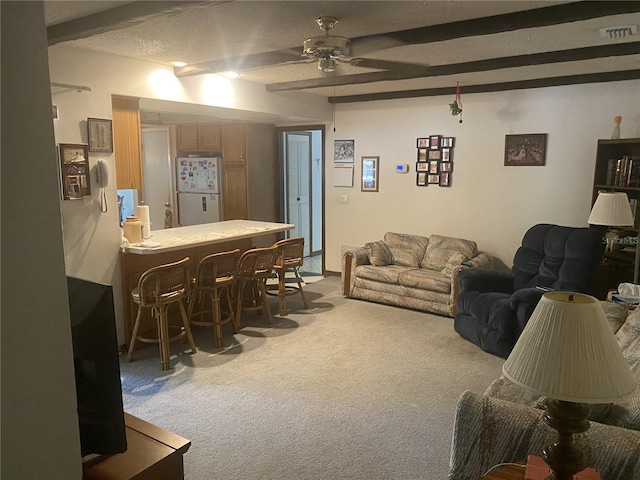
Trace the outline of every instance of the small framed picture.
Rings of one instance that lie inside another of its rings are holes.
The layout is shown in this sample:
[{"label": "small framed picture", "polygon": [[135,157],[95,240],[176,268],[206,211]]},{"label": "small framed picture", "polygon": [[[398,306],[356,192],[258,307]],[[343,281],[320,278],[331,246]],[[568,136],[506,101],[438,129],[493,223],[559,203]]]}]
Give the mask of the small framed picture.
[{"label": "small framed picture", "polygon": [[439,135],[433,135],[429,137],[429,148],[433,150],[436,149],[436,150],[440,148],[440,140],[441,136]]},{"label": "small framed picture", "polygon": [[544,166],[546,161],[546,154],[547,134],[526,134],[522,135],[505,135],[505,145],[504,166]]},{"label": "small framed picture", "polygon": [[439,173],[439,162],[435,160],[433,160],[429,162],[429,173]]},{"label": "small framed picture", "polygon": [[418,138],[417,141],[417,148],[428,148],[429,146],[429,139],[427,138]]},{"label": "small framed picture", "polygon": [[441,151],[441,160],[445,162],[451,161],[452,160],[451,156],[452,153],[450,148],[443,148]]},{"label": "small framed picture", "polygon": [[61,193],[63,200],[69,200],[80,199],[91,194],[89,165],[88,156],[88,149],[86,144],[58,144],[58,150],[62,191]]},{"label": "small framed picture", "polygon": [[428,183],[431,184],[438,184],[439,182],[439,175],[437,174],[429,174],[428,177]]},{"label": "small framed picture", "polygon": [[113,153],[113,143],[112,120],[109,119],[87,118],[88,140],[88,147],[90,152],[100,152]]},{"label": "small framed picture", "polygon": [[441,172],[440,174],[440,178],[439,185],[442,186],[446,187],[450,186],[451,174],[448,172]]},{"label": "small framed picture", "polygon": [[452,137],[443,137],[441,143],[443,148],[444,147],[450,148],[454,146],[454,138]]},{"label": "small framed picture", "polygon": [[378,192],[379,186],[378,182],[379,168],[379,156],[364,156],[361,158],[362,166],[362,175],[361,192]]},{"label": "small framed picture", "polygon": [[429,163],[427,162],[417,162],[416,165],[416,171],[419,172],[428,172],[429,170]]},{"label": "small framed picture", "polygon": [[334,140],[334,163],[354,163],[354,140]]},{"label": "small framed picture", "polygon": [[426,186],[428,185],[427,180],[427,173],[425,172],[419,172],[417,173],[417,177],[416,184],[419,186]]},{"label": "small framed picture", "polygon": [[452,162],[441,162],[439,166],[440,173],[441,172],[451,172],[452,170],[452,166],[453,166]]},{"label": "small framed picture", "polygon": [[440,160],[441,158],[441,151],[439,150],[429,150],[429,154],[428,156],[429,160]]},{"label": "small framed picture", "polygon": [[427,155],[428,149],[426,148],[418,148],[418,155],[417,159],[419,162],[422,161],[426,161],[427,159]]}]

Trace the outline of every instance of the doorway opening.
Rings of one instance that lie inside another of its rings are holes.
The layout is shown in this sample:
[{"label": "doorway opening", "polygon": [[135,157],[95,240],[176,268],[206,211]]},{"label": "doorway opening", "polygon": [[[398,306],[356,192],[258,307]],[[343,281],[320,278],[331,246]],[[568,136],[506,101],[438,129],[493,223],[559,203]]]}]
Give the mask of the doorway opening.
[{"label": "doorway opening", "polygon": [[276,129],[280,186],[279,190],[280,220],[295,225],[295,228],[287,233],[287,237],[304,237],[305,241],[304,264],[300,271],[324,276],[325,268],[323,251],[324,241],[324,143],[325,129],[324,125],[312,125],[310,126],[280,127]]}]

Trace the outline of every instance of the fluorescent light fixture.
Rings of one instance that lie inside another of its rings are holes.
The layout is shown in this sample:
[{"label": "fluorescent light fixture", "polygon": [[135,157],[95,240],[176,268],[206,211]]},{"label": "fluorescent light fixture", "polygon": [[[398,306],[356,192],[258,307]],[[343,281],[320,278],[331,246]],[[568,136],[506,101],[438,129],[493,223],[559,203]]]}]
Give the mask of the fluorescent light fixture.
[{"label": "fluorescent light fixture", "polygon": [[187,63],[186,62],[176,61],[172,61],[171,64],[175,67],[182,67],[187,65]]}]

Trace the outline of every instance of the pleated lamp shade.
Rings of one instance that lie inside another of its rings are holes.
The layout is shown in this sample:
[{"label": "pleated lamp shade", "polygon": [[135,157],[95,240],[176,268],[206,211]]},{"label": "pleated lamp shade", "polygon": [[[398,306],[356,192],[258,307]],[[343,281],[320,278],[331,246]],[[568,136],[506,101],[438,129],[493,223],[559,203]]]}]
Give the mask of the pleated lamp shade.
[{"label": "pleated lamp shade", "polygon": [[588,223],[592,225],[615,226],[633,226],[634,220],[628,198],[627,194],[623,192],[600,192],[592,208]]},{"label": "pleated lamp shade", "polygon": [[564,401],[579,403],[609,403],[621,401],[632,397],[638,386],[609,326],[604,312],[598,300],[588,295],[570,292],[550,292],[543,295],[503,367],[503,373],[510,381],[537,394]]}]

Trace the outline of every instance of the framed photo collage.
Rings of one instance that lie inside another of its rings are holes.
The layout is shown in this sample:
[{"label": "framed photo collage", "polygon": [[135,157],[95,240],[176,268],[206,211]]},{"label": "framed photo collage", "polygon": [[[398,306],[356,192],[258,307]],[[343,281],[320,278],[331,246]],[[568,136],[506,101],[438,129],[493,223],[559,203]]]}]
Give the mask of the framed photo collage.
[{"label": "framed photo collage", "polygon": [[450,187],[452,182],[454,138],[437,135],[433,135],[426,137],[417,139],[416,185],[419,186],[438,185],[444,187]]}]

